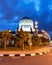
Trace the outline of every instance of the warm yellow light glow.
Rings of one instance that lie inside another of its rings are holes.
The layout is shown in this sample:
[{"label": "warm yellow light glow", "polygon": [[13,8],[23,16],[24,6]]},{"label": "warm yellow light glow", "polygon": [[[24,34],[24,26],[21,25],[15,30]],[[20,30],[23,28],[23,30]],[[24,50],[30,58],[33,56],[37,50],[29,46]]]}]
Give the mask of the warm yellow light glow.
[{"label": "warm yellow light glow", "polygon": [[42,30],[40,31],[44,32],[46,31]]}]

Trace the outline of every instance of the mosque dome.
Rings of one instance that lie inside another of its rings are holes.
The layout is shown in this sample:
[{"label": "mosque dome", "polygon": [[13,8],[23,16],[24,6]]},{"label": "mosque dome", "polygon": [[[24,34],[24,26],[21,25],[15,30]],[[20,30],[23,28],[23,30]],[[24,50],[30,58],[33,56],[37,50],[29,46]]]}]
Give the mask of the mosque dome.
[{"label": "mosque dome", "polygon": [[26,17],[22,18],[19,22],[19,30],[22,28],[23,31],[31,31],[30,28],[32,28],[32,32],[34,30],[33,27],[33,20],[32,22],[31,18]]}]

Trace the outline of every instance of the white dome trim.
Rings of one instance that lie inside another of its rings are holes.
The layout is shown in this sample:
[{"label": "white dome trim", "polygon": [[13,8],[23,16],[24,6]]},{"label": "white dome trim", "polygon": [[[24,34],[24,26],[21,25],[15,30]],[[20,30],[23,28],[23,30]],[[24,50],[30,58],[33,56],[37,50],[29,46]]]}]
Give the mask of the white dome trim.
[{"label": "white dome trim", "polygon": [[23,31],[31,31],[30,29],[31,27],[33,32],[34,31],[33,26],[33,21],[30,19],[22,19],[19,23],[19,30],[22,28]]}]

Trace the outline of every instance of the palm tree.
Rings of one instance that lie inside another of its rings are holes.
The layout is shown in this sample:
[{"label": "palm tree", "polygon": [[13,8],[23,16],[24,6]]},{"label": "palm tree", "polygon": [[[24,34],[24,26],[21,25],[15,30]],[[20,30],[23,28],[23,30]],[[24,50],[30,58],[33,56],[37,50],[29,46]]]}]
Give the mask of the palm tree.
[{"label": "palm tree", "polygon": [[40,46],[41,40],[41,38],[37,35],[33,35],[32,39],[33,45],[38,46]]},{"label": "palm tree", "polygon": [[24,38],[23,34],[24,36],[23,32],[22,27],[19,32],[17,28],[17,30],[15,34],[15,43],[16,41],[15,46],[18,44],[19,44],[20,48],[21,46],[24,51]]},{"label": "palm tree", "polygon": [[4,50],[6,50],[7,40],[10,40],[11,36],[12,36],[10,32],[10,30],[6,30],[8,31],[3,31],[2,34],[2,39],[4,43]]},{"label": "palm tree", "polygon": [[20,45],[22,46],[22,50],[24,50],[24,33],[21,29],[20,34]]}]

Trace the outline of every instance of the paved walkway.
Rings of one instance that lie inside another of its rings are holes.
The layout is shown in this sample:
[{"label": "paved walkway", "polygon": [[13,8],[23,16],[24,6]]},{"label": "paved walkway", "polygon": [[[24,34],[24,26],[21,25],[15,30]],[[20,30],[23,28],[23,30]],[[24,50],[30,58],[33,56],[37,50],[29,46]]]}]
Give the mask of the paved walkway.
[{"label": "paved walkway", "polygon": [[33,56],[38,55],[42,55],[46,53],[50,52],[52,47],[48,46],[38,49],[34,50],[36,51],[32,50],[34,51],[0,51],[0,56]]}]

